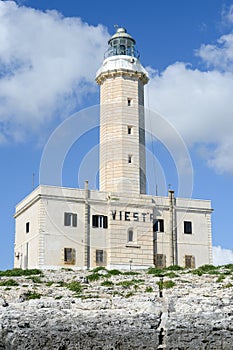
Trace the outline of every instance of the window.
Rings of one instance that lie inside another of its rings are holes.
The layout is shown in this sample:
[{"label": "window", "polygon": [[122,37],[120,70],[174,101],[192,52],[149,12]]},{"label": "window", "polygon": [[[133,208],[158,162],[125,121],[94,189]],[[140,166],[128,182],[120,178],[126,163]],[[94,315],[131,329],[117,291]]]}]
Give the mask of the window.
[{"label": "window", "polygon": [[159,268],[165,268],[166,266],[166,255],[164,254],[155,254],[154,261],[155,266]]},{"label": "window", "polygon": [[64,225],[67,226],[77,227],[77,214],[71,213],[64,213]]},{"label": "window", "polygon": [[195,268],[195,257],[191,255],[185,255],[185,268]]},{"label": "window", "polygon": [[105,264],[106,259],[105,255],[106,257],[105,251],[103,250],[96,250],[96,265],[101,266]]},{"label": "window", "polygon": [[107,229],[108,227],[108,218],[107,216],[99,215],[92,215],[92,227],[96,228],[100,227],[101,228]]},{"label": "window", "polygon": [[67,264],[75,264],[75,249],[73,248],[64,248],[64,263]]},{"label": "window", "polygon": [[131,106],[132,102],[132,99],[130,98],[128,98],[127,101],[128,106]]},{"label": "window", "polygon": [[160,219],[156,220],[153,226],[153,231],[156,232],[164,232],[164,221],[163,219]]},{"label": "window", "polygon": [[187,234],[192,234],[192,222],[190,221],[184,221],[184,233]]},{"label": "window", "polygon": [[128,126],[128,130],[127,128],[128,131],[128,135],[132,134],[132,126]]},{"label": "window", "polygon": [[132,155],[128,155],[128,163],[132,163]]},{"label": "window", "polygon": [[133,242],[134,239],[133,234],[133,230],[131,229],[129,230],[128,231],[128,242]]},{"label": "window", "polygon": [[30,223],[28,221],[26,224],[26,233],[29,233],[30,229]]}]

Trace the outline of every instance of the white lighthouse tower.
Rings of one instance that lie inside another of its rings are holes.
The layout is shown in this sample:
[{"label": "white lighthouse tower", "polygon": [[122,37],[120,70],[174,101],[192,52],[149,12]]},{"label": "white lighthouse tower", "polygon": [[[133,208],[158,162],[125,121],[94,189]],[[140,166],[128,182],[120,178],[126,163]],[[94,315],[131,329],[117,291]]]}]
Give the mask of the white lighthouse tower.
[{"label": "white lighthouse tower", "polygon": [[[144,86],[148,81],[148,74],[139,61],[139,55],[135,48],[135,41],[124,28],[118,28],[108,42],[109,47],[101,67],[97,72],[96,80],[100,87],[100,190],[92,190],[88,188],[88,181],[85,182],[85,189],[40,185],[17,205],[15,215],[16,223],[14,267],[54,269],[64,267],[83,269],[104,266],[108,268],[131,269],[143,269],[153,266],[160,268],[176,264],[189,268],[212,263],[211,202],[207,200],[184,198],[175,198],[174,191],[169,190],[169,196],[157,196],[146,194],[145,120],[144,115]],[[57,140],[49,143],[56,145]]]},{"label": "white lighthouse tower", "polygon": [[101,107],[100,118],[100,190],[110,192],[130,194],[146,194],[146,166],[145,155],[144,104],[144,86],[148,81],[148,76],[146,71],[142,66],[139,60],[139,55],[135,47],[135,41],[127,32],[125,28],[118,28],[116,32],[108,42],[109,47],[106,53],[105,58],[101,67],[97,73],[96,80],[100,87],[100,103]]}]

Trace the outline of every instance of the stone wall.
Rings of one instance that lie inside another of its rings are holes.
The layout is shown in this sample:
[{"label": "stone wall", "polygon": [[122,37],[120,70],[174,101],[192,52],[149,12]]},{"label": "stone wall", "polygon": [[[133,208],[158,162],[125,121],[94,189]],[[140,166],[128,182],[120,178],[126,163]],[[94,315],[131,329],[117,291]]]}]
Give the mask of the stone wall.
[{"label": "stone wall", "polygon": [[[56,271],[44,272],[42,276],[1,277],[0,285],[0,349],[14,350],[39,349],[49,349],[62,350],[67,349],[130,350],[174,349],[181,350],[192,349],[231,350],[233,342],[233,314],[232,303],[233,299],[232,270],[217,270],[200,276],[186,271],[174,272],[166,270],[163,278],[144,272],[138,272],[138,275],[116,274],[118,272],[99,271],[99,275],[91,272]],[[10,286],[12,280],[16,281],[16,286]],[[33,297],[41,297],[36,299],[29,299],[29,295]],[[78,286],[80,290],[73,291]]]}]

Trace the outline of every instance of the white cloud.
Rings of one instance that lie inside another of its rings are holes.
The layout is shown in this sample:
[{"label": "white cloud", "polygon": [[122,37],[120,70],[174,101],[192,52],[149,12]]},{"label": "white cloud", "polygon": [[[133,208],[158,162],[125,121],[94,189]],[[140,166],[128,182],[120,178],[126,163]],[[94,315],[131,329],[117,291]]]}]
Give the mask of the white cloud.
[{"label": "white cloud", "polygon": [[222,36],[216,45],[203,45],[197,53],[203,61],[206,66],[213,66],[212,70],[202,71],[182,62],[178,62],[169,66],[160,74],[154,72],[152,76],[148,90],[148,94],[149,108],[157,110],[165,116],[177,129],[180,132],[188,146],[198,145],[198,147],[207,149],[205,153],[207,163],[218,172],[227,172],[233,175],[233,164],[232,160],[233,148],[233,143],[232,139],[233,131],[233,101],[232,97],[233,87],[233,34]]},{"label": "white cloud", "polygon": [[216,267],[218,265],[223,265],[233,263],[233,251],[229,249],[225,249],[220,246],[216,246],[218,247],[213,247],[213,263]]},{"label": "white cloud", "polygon": [[54,118],[66,117],[88,92],[98,91],[94,81],[95,73],[102,61],[108,36],[107,32],[103,26],[94,27],[82,22],[80,18],[65,18],[56,11],[50,11],[44,12],[30,8],[19,6],[13,1],[0,1],[0,127],[0,141],[11,138],[15,140],[23,140],[28,133],[32,134],[45,129]]}]

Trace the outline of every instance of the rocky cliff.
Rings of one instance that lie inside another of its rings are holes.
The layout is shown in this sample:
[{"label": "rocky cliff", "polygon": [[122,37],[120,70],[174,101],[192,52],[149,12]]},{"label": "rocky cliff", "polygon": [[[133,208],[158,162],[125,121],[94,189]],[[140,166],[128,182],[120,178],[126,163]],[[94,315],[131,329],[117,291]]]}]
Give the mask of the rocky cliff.
[{"label": "rocky cliff", "polygon": [[192,271],[181,270],[175,271],[168,269],[161,271],[154,269],[148,271],[128,272],[123,273],[116,270],[108,271],[104,269],[90,272],[64,270],[56,271],[30,271],[24,272],[20,270],[1,272],[0,287],[0,349],[18,350],[33,349],[48,349],[63,350],[67,349],[124,350],[143,349],[147,350],[158,349],[208,349],[215,350],[226,349],[233,350],[233,265],[224,267],[216,268],[209,266]]}]

